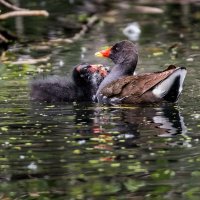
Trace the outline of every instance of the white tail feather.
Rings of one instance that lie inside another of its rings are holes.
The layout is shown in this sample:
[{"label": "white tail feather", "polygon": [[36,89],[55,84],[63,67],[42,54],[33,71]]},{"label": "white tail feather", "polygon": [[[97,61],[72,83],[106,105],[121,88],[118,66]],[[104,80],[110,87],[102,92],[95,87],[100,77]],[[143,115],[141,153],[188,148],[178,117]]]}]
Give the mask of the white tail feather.
[{"label": "white tail feather", "polygon": [[183,87],[183,83],[187,72],[185,68],[177,68],[177,70],[175,71],[168,77],[163,81],[158,84],[153,90],[154,91],[152,91],[155,96],[159,98],[163,98],[166,95],[173,85],[174,81],[179,77],[180,78],[179,83],[179,87],[180,85],[178,92],[179,90],[178,96],[179,96],[181,92]]}]

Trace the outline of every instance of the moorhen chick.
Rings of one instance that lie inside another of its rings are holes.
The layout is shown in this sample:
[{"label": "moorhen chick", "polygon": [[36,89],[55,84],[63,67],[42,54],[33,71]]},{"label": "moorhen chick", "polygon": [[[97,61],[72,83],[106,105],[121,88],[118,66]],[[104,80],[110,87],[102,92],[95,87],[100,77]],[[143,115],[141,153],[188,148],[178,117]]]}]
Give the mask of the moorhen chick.
[{"label": "moorhen chick", "polygon": [[104,78],[109,72],[109,67],[105,67],[101,65],[95,64],[97,65],[82,64],[77,66],[73,69],[72,76],[70,80],[66,77],[54,76],[50,76],[45,78],[37,79],[33,80],[30,85],[31,90],[30,94],[31,100],[35,101],[46,102],[67,102],[80,101],[92,101],[93,97],[96,93],[97,89]]},{"label": "moorhen chick", "polygon": [[112,47],[102,51],[96,53],[96,56],[103,57],[108,57],[113,61],[115,65],[111,71],[101,83],[98,90],[96,94],[96,98],[98,102],[103,103],[121,103],[128,104],[151,103],[157,103],[162,101],[175,102],[177,101],[179,97],[182,90],[184,80],[187,72],[185,67],[177,67],[170,65],[166,70],[158,72],[141,74],[137,75],[132,75],[136,67],[138,59],[138,54],[136,46],[131,42],[126,40],[117,43]]}]

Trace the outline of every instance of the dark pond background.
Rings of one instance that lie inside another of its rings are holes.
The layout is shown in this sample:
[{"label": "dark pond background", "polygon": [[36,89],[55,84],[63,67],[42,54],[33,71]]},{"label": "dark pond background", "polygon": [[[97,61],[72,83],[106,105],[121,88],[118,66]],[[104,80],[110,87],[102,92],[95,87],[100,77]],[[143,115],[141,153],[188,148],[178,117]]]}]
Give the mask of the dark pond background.
[{"label": "dark pond background", "polygon": [[[97,199],[170,200],[198,200],[200,195],[200,94],[199,70],[200,60],[200,4],[195,1],[188,3],[184,1],[177,2],[151,1],[67,1],[40,0],[36,1],[21,1],[21,6],[33,9],[47,9],[50,13],[50,18],[34,17],[4,20],[1,25],[20,35],[20,41],[10,46],[0,66],[0,198],[5,200],[14,199]],[[94,53],[103,46],[107,46],[124,39],[129,39],[122,31],[133,22],[141,30],[141,34],[134,38],[138,44],[140,59],[137,69],[138,72],[162,70],[169,64],[174,64],[187,67],[188,71],[182,96],[177,104],[170,104],[138,106],[125,105],[121,106],[104,106],[92,103],[82,103],[42,104],[29,101],[29,84],[33,77],[50,74],[67,75],[77,63],[84,62],[113,64],[108,60],[101,60],[94,57]],[[71,44],[63,43],[50,46],[43,42],[55,38],[62,38],[71,37],[77,30],[67,27],[61,23],[60,16],[68,22],[89,16],[94,13],[99,13],[100,21],[92,27],[90,31],[79,40]],[[26,64],[15,65],[10,62],[22,59],[39,58],[44,56],[50,56],[49,62],[39,63],[34,65]],[[136,6],[150,6],[159,9],[142,11]]]}]

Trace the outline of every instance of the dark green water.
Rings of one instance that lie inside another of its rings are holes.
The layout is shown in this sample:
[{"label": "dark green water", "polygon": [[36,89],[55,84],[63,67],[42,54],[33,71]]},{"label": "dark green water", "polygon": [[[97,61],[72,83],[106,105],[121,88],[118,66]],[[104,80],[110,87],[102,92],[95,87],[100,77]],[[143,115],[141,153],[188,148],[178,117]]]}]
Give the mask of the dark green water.
[{"label": "dark green water", "polygon": [[[200,14],[198,5],[159,4],[155,6],[164,9],[164,14],[137,14],[132,11],[132,6],[125,8],[119,8],[119,4],[113,3],[115,10],[115,15],[103,14],[106,21],[97,25],[79,41],[73,44],[64,44],[45,50],[32,48],[39,43],[30,43],[26,46],[18,44],[10,48],[9,53],[17,59],[27,56],[35,57],[39,56],[50,55],[49,64],[23,65],[12,66],[7,64],[1,64],[0,69],[1,74],[0,87],[0,182],[0,199],[107,199],[112,200],[116,199],[153,200],[198,200],[200,195],[200,112],[199,108],[200,96],[199,88],[200,84],[199,80],[200,74],[199,70],[200,60],[199,56],[200,44],[199,38],[200,34]],[[140,24],[141,34],[138,43],[140,54],[140,59],[137,72],[163,70],[169,63],[187,67],[188,72],[185,83],[183,93],[178,104],[173,105],[169,104],[150,106],[103,106],[96,104],[74,103],[52,104],[41,104],[29,101],[29,81],[41,71],[45,74],[67,74],[76,64],[84,61],[110,63],[110,61],[97,59],[93,55],[101,46],[110,45],[117,41],[128,38],[121,33],[127,24],[136,21]],[[36,35],[46,30],[44,26],[40,30],[36,30]],[[51,12],[58,13],[57,6]]]}]

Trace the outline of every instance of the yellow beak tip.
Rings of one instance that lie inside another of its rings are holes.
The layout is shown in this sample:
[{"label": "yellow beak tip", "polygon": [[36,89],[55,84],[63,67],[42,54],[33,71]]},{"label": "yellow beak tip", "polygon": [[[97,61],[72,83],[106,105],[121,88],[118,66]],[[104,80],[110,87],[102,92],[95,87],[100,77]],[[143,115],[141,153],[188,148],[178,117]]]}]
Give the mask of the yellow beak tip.
[{"label": "yellow beak tip", "polygon": [[96,52],[95,55],[97,57],[103,57],[102,53],[98,52]]}]

